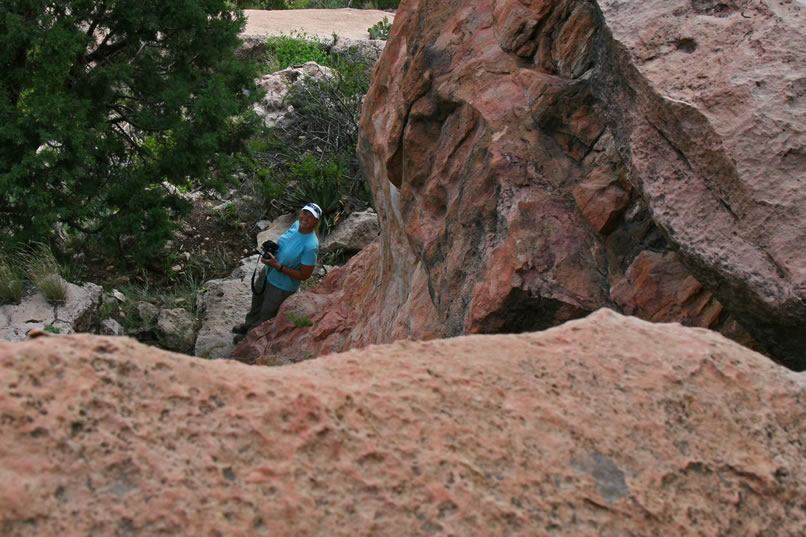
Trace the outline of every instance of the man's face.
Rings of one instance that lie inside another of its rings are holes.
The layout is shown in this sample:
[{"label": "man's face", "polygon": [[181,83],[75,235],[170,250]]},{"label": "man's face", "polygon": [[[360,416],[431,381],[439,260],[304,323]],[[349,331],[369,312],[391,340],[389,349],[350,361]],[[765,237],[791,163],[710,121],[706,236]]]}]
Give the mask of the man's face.
[{"label": "man's face", "polygon": [[308,232],[313,231],[318,221],[308,210],[301,211],[299,219],[300,223],[299,227],[300,231],[304,232]]}]

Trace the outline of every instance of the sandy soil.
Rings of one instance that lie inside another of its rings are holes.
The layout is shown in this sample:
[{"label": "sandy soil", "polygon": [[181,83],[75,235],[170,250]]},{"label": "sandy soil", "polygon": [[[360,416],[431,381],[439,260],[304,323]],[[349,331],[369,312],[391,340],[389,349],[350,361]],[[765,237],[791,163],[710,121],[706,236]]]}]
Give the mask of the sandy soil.
[{"label": "sandy soil", "polygon": [[245,10],[248,20],[243,36],[248,36],[289,34],[293,30],[324,38],[331,38],[334,33],[341,37],[353,39],[369,39],[368,29],[386,16],[390,24],[394,18],[394,13],[385,11],[344,8],[342,9],[311,9],[266,11],[262,10]]}]

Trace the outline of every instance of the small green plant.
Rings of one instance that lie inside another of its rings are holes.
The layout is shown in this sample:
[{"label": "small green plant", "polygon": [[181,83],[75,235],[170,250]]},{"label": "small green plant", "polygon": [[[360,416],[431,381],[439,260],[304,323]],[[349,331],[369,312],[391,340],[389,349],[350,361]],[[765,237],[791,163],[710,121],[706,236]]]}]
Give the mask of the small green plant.
[{"label": "small green plant", "polygon": [[241,217],[240,211],[234,203],[230,203],[219,209],[211,212],[220,222],[232,228],[237,228],[240,226],[242,218]]},{"label": "small green plant", "polygon": [[30,280],[49,303],[54,304],[65,303],[67,291],[67,283],[62,277],[62,271],[50,247],[42,243],[36,243],[30,248],[20,254],[27,275]]},{"label": "small green plant", "polygon": [[269,70],[273,72],[282,70],[290,66],[303,64],[309,61],[313,61],[321,65],[328,65],[332,62],[324,44],[315,36],[309,36],[303,32],[292,31],[289,35],[272,36],[267,39],[266,50],[269,56],[267,60]]},{"label": "small green plant", "polygon": [[387,17],[385,17],[367,30],[371,39],[388,40],[390,33],[392,25],[389,21]]},{"label": "small green plant", "polygon": [[60,334],[60,329],[49,324],[45,324],[47,325],[44,325],[43,330],[48,333],[55,334]]},{"label": "small green plant", "polygon": [[343,265],[350,259],[351,255],[342,248],[337,248],[326,253],[321,256],[320,259],[321,264],[326,265],[334,265],[339,266]]},{"label": "small green plant", "polygon": [[24,276],[17,260],[12,256],[8,254],[0,253],[0,302],[7,302],[20,303],[23,293]]},{"label": "small green plant", "polygon": [[313,322],[305,315],[297,315],[296,313],[288,311],[286,315],[291,323],[297,328],[306,327],[312,326]]}]

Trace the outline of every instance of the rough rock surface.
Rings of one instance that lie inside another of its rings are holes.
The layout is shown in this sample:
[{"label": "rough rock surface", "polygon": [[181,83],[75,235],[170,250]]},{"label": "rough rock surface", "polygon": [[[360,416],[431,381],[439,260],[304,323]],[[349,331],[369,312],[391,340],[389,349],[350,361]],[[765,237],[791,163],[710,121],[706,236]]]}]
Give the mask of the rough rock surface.
[{"label": "rough rock surface", "polygon": [[[658,321],[675,320],[716,330],[756,346],[794,369],[806,369],[806,184],[806,9],[801,2],[680,0],[621,2],[614,0],[451,0],[432,2],[413,0],[400,5],[389,41],[377,66],[361,119],[359,155],[372,186],[383,234],[374,260],[359,260],[368,281],[341,280],[349,289],[333,289],[330,300],[319,302],[324,311],[338,310],[348,293],[361,295],[349,301],[359,310],[376,314],[345,319],[333,337],[316,345],[322,349],[390,341],[398,337],[540,330],[606,306]],[[339,332],[356,330],[367,338],[341,338]],[[273,327],[260,328],[270,337]]]},{"label": "rough rock surface", "polygon": [[116,320],[111,318],[107,318],[102,320],[99,325],[99,329],[98,333],[102,335],[116,336],[120,336],[125,335],[125,330],[123,326]]},{"label": "rough rock surface", "polygon": [[262,231],[257,235],[256,242],[256,249],[260,250],[263,243],[267,240],[271,240],[277,242],[282,235],[293,225],[298,215],[291,212],[290,214],[282,215],[272,221],[268,228]]},{"label": "rough rock surface", "polygon": [[251,280],[258,256],[253,256],[242,260],[240,265],[230,274],[229,278],[212,280],[205,283],[206,290],[197,296],[197,309],[201,326],[197,335],[193,355],[207,358],[223,358],[228,356],[234,347],[232,327],[243,322],[251,301]]},{"label": "rough rock surface", "polygon": [[380,57],[387,41],[378,39],[352,39],[339,37],[333,44],[330,49],[330,53],[333,54],[346,57],[357,56],[361,58],[365,58],[373,62],[377,61]]},{"label": "rough rock surface", "polygon": [[292,66],[277,72],[265,75],[256,81],[256,85],[266,92],[261,102],[255,105],[255,109],[267,127],[283,126],[294,120],[294,110],[285,100],[289,91],[293,86],[302,84],[306,77],[321,80],[332,78],[333,74],[332,70],[326,66],[321,66],[311,60],[300,66]]},{"label": "rough rock surface", "polygon": [[68,283],[64,304],[56,305],[49,304],[40,293],[33,291],[26,294],[20,304],[9,304],[0,306],[0,341],[21,341],[25,339],[30,330],[42,330],[49,325],[63,334],[86,331],[90,329],[93,322],[97,320],[95,316],[102,300],[103,290],[100,286],[90,283],[79,285]]},{"label": "rough rock surface", "polygon": [[162,309],[159,314],[155,328],[155,332],[157,339],[162,347],[169,350],[186,353],[190,352],[194,347],[196,335],[193,315],[185,309],[179,308],[173,308],[171,309]]},{"label": "rough rock surface", "polygon": [[371,210],[352,213],[346,218],[338,223],[337,227],[323,239],[320,245],[320,254],[334,252],[340,250],[348,254],[355,254],[377,239],[380,229],[377,214]]},{"label": "rough rock surface", "polygon": [[147,348],[128,338],[68,335],[0,346],[0,529],[10,537],[65,534],[88,535],[426,535],[496,536],[523,535],[764,535],[800,537],[806,522],[803,500],[806,496],[806,423],[802,409],[806,379],[710,331],[646,322],[605,310],[542,333],[468,337],[370,347],[282,368],[255,368],[224,360],[206,361]]}]

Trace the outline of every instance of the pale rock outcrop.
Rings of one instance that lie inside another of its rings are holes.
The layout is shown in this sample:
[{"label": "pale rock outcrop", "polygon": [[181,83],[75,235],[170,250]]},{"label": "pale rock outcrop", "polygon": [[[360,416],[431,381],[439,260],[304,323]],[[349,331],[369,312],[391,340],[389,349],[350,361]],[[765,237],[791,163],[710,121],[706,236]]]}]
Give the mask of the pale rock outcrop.
[{"label": "pale rock outcrop", "polygon": [[194,316],[188,311],[181,308],[160,309],[154,330],[156,337],[162,348],[174,351],[186,353],[190,352],[193,348],[196,335],[194,325]]},{"label": "pale rock outcrop", "polygon": [[62,334],[87,331],[91,328],[92,324],[97,321],[96,314],[102,301],[103,289],[96,284],[86,283],[80,285],[66,282],[66,295],[64,303],[55,305],[48,303],[42,295],[33,289],[24,296],[20,304],[8,304],[0,306],[0,341],[23,341],[31,330],[43,330],[48,326]]},{"label": "pale rock outcrop", "polygon": [[334,230],[323,239],[320,244],[320,254],[329,253],[337,251],[341,251],[347,254],[355,254],[377,239],[380,231],[380,227],[377,214],[370,209],[364,211],[354,212],[338,223]]},{"label": "pale rock outcrop", "polygon": [[240,265],[226,278],[207,281],[204,286],[205,290],[197,296],[197,309],[200,321],[200,328],[196,338],[193,355],[206,358],[223,358],[228,356],[234,347],[231,327],[243,323],[251,302],[251,281],[254,270],[263,266],[257,264],[258,256],[256,255],[242,260]]},{"label": "pale rock outcrop", "polygon": [[330,49],[331,54],[353,58],[363,58],[372,63],[376,62],[380,57],[386,44],[386,40],[370,39],[354,39],[343,37],[338,37],[332,45]]},{"label": "pale rock outcrop", "polygon": [[[541,330],[607,306],[657,321],[672,320],[708,327],[754,345],[791,368],[806,369],[806,188],[806,16],[801,2],[652,0],[643,3],[608,0],[412,0],[401,5],[363,108],[358,154],[372,187],[382,231],[374,259],[355,260],[343,273],[365,278],[331,281],[331,298],[317,297],[322,311],[340,311],[345,298],[360,314],[330,317],[332,333],[304,352],[317,353],[397,339],[480,333]],[[276,352],[283,347],[273,327],[260,327]]]},{"label": "pale rock outcrop", "polygon": [[277,72],[265,75],[256,81],[256,85],[266,92],[260,103],[255,105],[255,109],[259,116],[263,118],[264,124],[268,127],[283,126],[294,120],[294,108],[285,100],[291,87],[302,85],[306,77],[317,80],[329,79],[333,77],[333,71],[328,66],[321,66],[312,61],[299,66],[292,66]]},{"label": "pale rock outcrop", "polygon": [[108,319],[103,319],[100,323],[98,332],[100,335],[119,336],[125,335],[125,330],[123,326],[116,320],[111,318],[106,318]]},{"label": "pale rock outcrop", "polygon": [[288,213],[290,214],[283,215],[273,220],[267,228],[257,234],[256,241],[256,249],[260,250],[262,245],[265,241],[270,240],[277,242],[282,235],[294,224],[298,216],[296,213]]},{"label": "pale rock outcrop", "polygon": [[143,326],[149,329],[156,323],[159,315],[160,309],[155,305],[145,301],[141,301],[136,304],[136,312]]},{"label": "pale rock outcrop", "polygon": [[0,524],[4,535],[19,537],[63,534],[90,535],[249,535],[328,536],[441,534],[462,536],[579,535],[768,535],[800,537],[806,524],[806,418],[802,410],[806,379],[711,331],[650,323],[605,310],[541,333],[466,337],[375,346],[281,368],[257,368],[222,360],[206,361],[146,347],[130,339],[80,335],[0,344]]}]

